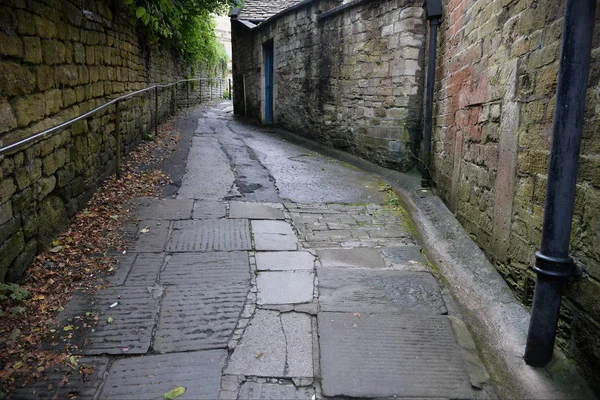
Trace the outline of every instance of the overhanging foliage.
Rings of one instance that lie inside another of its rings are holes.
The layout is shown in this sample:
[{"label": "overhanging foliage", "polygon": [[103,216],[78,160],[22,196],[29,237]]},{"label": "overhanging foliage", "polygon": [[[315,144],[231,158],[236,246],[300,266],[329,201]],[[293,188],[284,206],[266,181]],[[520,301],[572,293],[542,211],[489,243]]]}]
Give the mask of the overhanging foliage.
[{"label": "overhanging foliage", "polygon": [[123,0],[123,4],[130,16],[146,27],[152,44],[161,44],[170,46],[185,60],[193,65],[204,62],[210,67],[222,66],[227,60],[227,55],[222,45],[218,42],[214,30],[215,26],[211,14],[221,14],[237,4],[238,0]]}]

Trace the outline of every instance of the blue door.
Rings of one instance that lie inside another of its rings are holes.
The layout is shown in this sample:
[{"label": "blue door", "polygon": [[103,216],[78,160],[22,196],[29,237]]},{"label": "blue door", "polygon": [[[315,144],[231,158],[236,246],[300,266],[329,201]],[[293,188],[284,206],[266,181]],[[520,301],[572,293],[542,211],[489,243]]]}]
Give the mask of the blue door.
[{"label": "blue door", "polygon": [[264,44],[263,48],[264,58],[264,64],[265,94],[265,117],[264,124],[271,124],[273,116],[273,58],[274,54],[273,49],[273,42],[272,40]]}]

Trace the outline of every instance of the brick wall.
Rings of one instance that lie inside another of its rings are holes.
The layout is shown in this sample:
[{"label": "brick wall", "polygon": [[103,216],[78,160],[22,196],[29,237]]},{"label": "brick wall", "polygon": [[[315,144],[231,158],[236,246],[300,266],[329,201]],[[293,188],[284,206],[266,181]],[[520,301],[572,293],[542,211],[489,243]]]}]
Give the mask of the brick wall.
[{"label": "brick wall", "polygon": [[[5,0],[0,5],[0,142],[4,145],[12,143],[84,113],[119,95],[157,83],[175,81],[190,73],[189,67],[182,66],[173,54],[152,49],[139,34],[122,11],[112,7],[110,1],[73,0]],[[113,173],[115,163],[114,106],[47,139],[0,157],[0,281],[18,279],[37,253],[48,246],[56,234],[66,227],[68,217],[83,207],[100,180]],[[127,154],[152,127],[154,98],[149,94],[126,101],[122,107],[122,154]],[[164,89],[160,95],[160,118],[170,115],[172,90]],[[200,98],[200,85],[191,86],[190,99],[195,104]],[[178,105],[187,105],[185,86],[179,85]],[[209,86],[204,82],[202,100],[209,98]],[[213,97],[217,98],[225,87],[212,87]]]},{"label": "brick wall", "polygon": [[[358,155],[383,165],[403,170],[413,169],[418,146],[417,139],[421,129],[423,64],[425,32],[421,4],[410,0],[355,1],[341,6],[339,1],[314,1],[281,15],[251,30],[237,21],[232,21],[234,100],[234,112],[264,120],[264,80],[262,44],[272,39],[274,44],[274,123],[284,128]],[[246,93],[244,104],[244,80]]]},{"label": "brick wall", "polygon": [[[437,62],[433,174],[437,189],[462,224],[489,256],[521,301],[530,306],[536,277],[530,268],[534,262],[534,252],[539,249],[543,214],[562,29],[563,1],[540,2],[533,0],[444,0],[444,17],[439,38],[441,49]],[[564,299],[559,328],[558,343],[568,355],[578,360],[588,378],[598,392],[600,379],[594,372],[600,370],[600,190],[600,129],[598,109],[600,105],[600,24],[597,22],[588,93],[572,239],[572,254],[588,273],[584,278],[570,286]]]}]

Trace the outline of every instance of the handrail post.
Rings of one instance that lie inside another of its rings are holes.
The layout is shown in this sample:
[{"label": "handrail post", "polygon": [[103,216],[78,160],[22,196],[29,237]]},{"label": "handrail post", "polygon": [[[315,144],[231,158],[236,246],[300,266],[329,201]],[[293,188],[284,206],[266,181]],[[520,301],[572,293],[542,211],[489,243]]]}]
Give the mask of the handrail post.
[{"label": "handrail post", "polygon": [[172,94],[171,111],[171,115],[175,114],[176,110],[176,99],[177,93],[176,84],[172,86]]},{"label": "handrail post", "polygon": [[116,145],[115,149],[116,157],[116,178],[121,180],[121,146],[120,123],[121,114],[120,107],[120,103],[119,101],[115,103],[116,110],[115,111],[115,127]]},{"label": "handrail post", "polygon": [[186,88],[187,106],[189,109],[190,105],[190,80],[186,81]]},{"label": "handrail post", "polygon": [[159,110],[158,93],[158,86],[155,86],[155,107],[154,120],[154,124],[155,136],[158,136],[158,114]]}]

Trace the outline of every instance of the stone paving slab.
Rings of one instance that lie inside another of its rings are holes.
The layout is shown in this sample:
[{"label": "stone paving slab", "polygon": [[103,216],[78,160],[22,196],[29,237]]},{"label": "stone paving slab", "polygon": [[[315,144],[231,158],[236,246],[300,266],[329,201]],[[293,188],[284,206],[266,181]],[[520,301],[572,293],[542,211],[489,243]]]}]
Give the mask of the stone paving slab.
[{"label": "stone paving slab", "polygon": [[389,270],[359,269],[355,268],[351,269],[335,267],[319,267],[317,271],[319,279],[319,300],[322,311],[371,312],[400,312],[446,314],[447,310],[440,293],[437,281],[430,273],[422,272],[409,272]]},{"label": "stone paving slab", "polygon": [[255,233],[254,235],[255,249],[258,251],[275,251],[298,250],[298,241],[295,235],[281,234]]},{"label": "stone paving slab", "polygon": [[169,225],[168,221],[148,220],[140,221],[138,225],[137,238],[132,244],[128,252],[158,252],[163,250],[169,231]]},{"label": "stone paving slab", "polygon": [[156,283],[158,275],[164,263],[165,255],[162,253],[138,253],[125,282],[126,285],[131,286],[137,285],[138,286],[152,286]]},{"label": "stone paving slab", "polygon": [[137,253],[128,253],[124,254],[120,253],[114,254],[110,254],[115,261],[114,270],[111,274],[106,276],[106,280],[110,286],[118,286],[124,284],[130,271],[137,256]]},{"label": "stone paving slab", "polygon": [[19,388],[12,392],[10,398],[16,400],[47,399],[66,399],[70,398],[93,399],[99,387],[102,382],[110,360],[106,357],[83,357],[78,360],[78,367],[84,367],[88,370],[93,371],[88,375],[81,375],[78,368],[74,370],[62,365],[54,366],[43,372],[39,379],[23,388]]},{"label": "stone paving slab", "polygon": [[155,335],[154,348],[157,352],[163,353],[220,348],[224,348],[235,327],[245,302],[249,287],[249,283],[228,283],[224,285],[204,285],[196,287],[172,287],[167,290],[163,299],[157,331]]},{"label": "stone paving slab", "polygon": [[253,234],[270,234],[291,235],[295,235],[291,225],[284,221],[267,221],[258,220],[254,221],[251,221],[252,229]]},{"label": "stone paving slab", "polygon": [[234,251],[230,252],[183,253],[177,253],[168,259],[164,271],[161,272],[160,279],[161,284],[170,285],[185,285],[189,286],[214,284],[219,285],[227,285],[231,283],[244,283],[249,286],[250,274],[248,255],[245,251]]},{"label": "stone paving slab", "polygon": [[116,360],[110,368],[107,378],[99,399],[125,400],[130,399],[163,399],[163,394],[177,387],[181,386],[186,389],[185,393],[177,398],[182,400],[189,399],[208,399],[213,400],[218,398],[221,378],[221,370],[227,354],[225,350],[208,350],[210,351],[191,352],[128,358]]},{"label": "stone paving slab", "polygon": [[394,268],[407,271],[428,271],[430,270],[419,246],[412,246],[387,247],[381,248],[381,253],[388,265]]},{"label": "stone paving slab", "polygon": [[374,268],[385,268],[386,265],[378,249],[374,248],[353,248],[351,249],[325,249],[317,250],[317,254],[323,267],[351,267]]},{"label": "stone paving slab", "polygon": [[[355,237],[350,230],[324,230],[322,231],[317,231],[307,234],[303,236],[303,240],[311,242],[326,241],[344,241],[349,240]],[[368,234],[363,237],[368,238]]]},{"label": "stone paving slab", "polygon": [[313,338],[312,319],[308,314],[294,313],[289,313],[283,313],[280,315],[282,326],[286,340],[287,350],[285,375],[291,377],[304,377],[313,378],[313,359],[312,354]]},{"label": "stone paving slab", "polygon": [[230,202],[230,211],[229,218],[238,218],[258,220],[284,220],[285,218],[282,209],[270,204],[260,203],[234,202]]},{"label": "stone paving slab", "polygon": [[439,398],[475,398],[474,394],[460,355],[460,350],[453,336],[449,321],[445,316],[386,314],[362,314],[359,318],[351,313],[320,312],[318,316],[318,325],[321,353],[322,387],[324,396],[345,396],[367,398],[382,397]]},{"label": "stone paving slab", "polygon": [[405,229],[400,226],[388,224],[388,226],[382,227],[373,227],[367,230],[368,233],[371,238],[411,238],[410,233]]},{"label": "stone paving slab", "polygon": [[239,344],[234,351],[225,370],[225,374],[270,377],[313,377],[312,340],[312,327],[311,318],[308,314],[294,313],[281,314],[277,312],[258,309],[255,313],[244,333]]},{"label": "stone paving slab", "polygon": [[[359,239],[353,239],[345,241],[342,241],[338,244],[343,248],[368,247],[375,247],[377,248],[389,246],[404,245],[416,245],[416,241],[411,237],[407,237],[403,238],[381,238]],[[316,244],[312,247],[317,248],[321,248],[326,247],[321,245]]]},{"label": "stone paving slab", "polygon": [[238,399],[259,400],[280,400],[284,399],[295,400],[311,400],[316,391],[311,387],[304,387],[296,388],[292,383],[282,384],[259,382],[249,382],[244,382],[239,391]]},{"label": "stone paving slab", "polygon": [[194,137],[190,151],[187,159],[186,168],[186,172],[182,180],[182,184],[178,192],[177,197],[183,199],[201,199],[211,201],[221,201],[228,193],[235,179],[228,158],[224,153],[217,137]]},{"label": "stone paving slab", "polygon": [[[161,289],[155,290],[139,287],[119,286],[121,287],[104,289],[94,295],[77,293],[58,316],[61,325],[68,325],[68,318],[83,315],[88,312],[96,312],[98,316],[98,323],[93,330],[85,332],[87,343],[81,350],[84,355],[115,354],[143,354],[147,352],[150,346],[152,332],[159,307],[159,298],[162,293]],[[116,302],[119,303],[114,307],[109,307]],[[110,316],[112,322],[107,321]]]},{"label": "stone paving slab", "polygon": [[414,239],[402,224],[401,218],[396,210],[376,204],[359,205],[329,204],[291,205],[286,203],[293,223],[303,241],[303,246],[313,248],[340,247],[360,247],[391,246],[400,244],[416,244]]},{"label": "stone paving slab", "polygon": [[205,220],[175,221],[173,224],[173,230],[169,238],[166,248],[168,252],[224,251],[243,250],[251,250],[251,244],[248,220],[240,219],[221,219],[217,220]]},{"label": "stone paving slab", "polygon": [[256,260],[256,266],[259,271],[269,270],[274,271],[310,270],[314,270],[315,257],[310,253],[306,251],[279,251],[277,252],[258,252],[255,254]]},{"label": "stone paving slab", "polygon": [[308,303],[313,300],[314,282],[314,273],[311,271],[288,271],[284,272],[260,272],[256,279],[258,291],[257,300],[258,304],[285,304]]},{"label": "stone paving slab", "polygon": [[136,209],[135,214],[136,217],[142,220],[178,220],[191,218],[194,201],[189,199],[152,199]]},{"label": "stone paving slab", "polygon": [[227,210],[226,203],[219,202],[199,201],[195,201],[193,209],[193,219],[216,219],[223,218],[227,215]]}]

